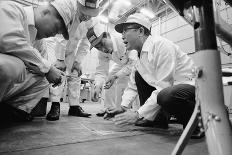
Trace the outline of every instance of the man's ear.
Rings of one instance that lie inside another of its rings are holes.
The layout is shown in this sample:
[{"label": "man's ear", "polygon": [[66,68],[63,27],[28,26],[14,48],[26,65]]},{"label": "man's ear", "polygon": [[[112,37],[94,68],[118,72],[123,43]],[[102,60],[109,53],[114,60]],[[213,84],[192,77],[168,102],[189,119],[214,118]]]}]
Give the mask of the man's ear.
[{"label": "man's ear", "polygon": [[42,12],[42,16],[41,14],[42,17],[48,15],[52,14],[51,13],[51,10],[47,9],[44,9]]},{"label": "man's ear", "polygon": [[144,34],[145,32],[144,28],[142,27],[140,27],[139,30],[139,32]]}]

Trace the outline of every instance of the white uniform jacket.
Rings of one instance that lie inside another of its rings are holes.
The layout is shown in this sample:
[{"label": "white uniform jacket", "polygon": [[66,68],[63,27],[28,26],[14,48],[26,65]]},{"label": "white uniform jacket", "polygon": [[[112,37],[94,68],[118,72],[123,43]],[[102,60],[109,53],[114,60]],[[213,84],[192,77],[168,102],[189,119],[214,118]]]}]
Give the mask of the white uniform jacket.
[{"label": "white uniform jacket", "polygon": [[185,53],[176,45],[172,42],[162,37],[158,36],[149,36],[143,45],[140,55],[139,59],[133,67],[128,86],[124,92],[122,99],[122,106],[129,107],[134,100],[137,95],[137,88],[135,84],[134,76],[135,71],[137,70],[145,81],[150,85],[156,88],[158,90],[153,91],[152,95],[148,99],[143,106],[140,107],[138,111],[140,115],[149,120],[153,120],[155,116],[156,112],[157,104],[157,96],[160,91],[164,88],[178,84],[190,84],[194,85],[194,80],[192,71],[194,64],[191,58]]},{"label": "white uniform jacket", "polygon": [[[23,7],[15,2],[3,1],[4,2],[0,2],[0,17],[1,21],[0,34],[0,52],[4,54],[8,54],[19,58],[24,62],[28,69],[35,73],[39,73],[39,74],[48,72],[50,68],[51,64],[41,56],[41,54],[36,49],[32,47],[32,43],[35,39],[37,31],[35,27],[34,15],[32,7]],[[8,26],[3,26],[6,25]]]},{"label": "white uniform jacket", "polygon": [[[64,53],[59,53],[58,59],[63,60],[68,57],[71,56],[73,60],[71,61],[72,63],[75,61],[79,62],[80,64],[82,61],[84,56],[87,55],[87,54],[90,49],[90,44],[86,36],[87,30],[88,30],[87,28],[91,27],[91,26],[95,20],[89,19],[91,20],[81,22],[81,24],[78,18],[75,18],[75,21],[72,26],[70,31],[69,32],[69,36],[70,38],[67,43],[65,51],[61,51]],[[78,13],[75,15],[78,16]],[[72,66],[72,64],[69,65]],[[61,52],[60,50],[59,52]]]},{"label": "white uniform jacket", "polygon": [[[111,33],[111,37],[113,44],[113,50],[112,54],[106,53],[99,51],[98,52],[99,65],[97,66],[95,76],[95,85],[99,86],[103,86],[107,76],[110,75],[115,75],[120,78],[121,77],[127,76],[130,75],[132,66],[136,60],[137,58],[137,51],[126,51],[126,49],[122,39],[120,35],[112,35]],[[114,65],[110,72],[109,71],[109,63],[111,59],[113,61],[117,64],[114,64]]]}]

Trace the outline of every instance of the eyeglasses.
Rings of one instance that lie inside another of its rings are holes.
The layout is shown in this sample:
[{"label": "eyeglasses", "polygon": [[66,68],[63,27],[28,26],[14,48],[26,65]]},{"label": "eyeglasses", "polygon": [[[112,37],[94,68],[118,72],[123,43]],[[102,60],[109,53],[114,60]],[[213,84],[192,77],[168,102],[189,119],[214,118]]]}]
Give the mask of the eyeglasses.
[{"label": "eyeglasses", "polygon": [[122,34],[126,33],[129,29],[139,29],[141,27],[126,27],[124,28],[123,29]]}]

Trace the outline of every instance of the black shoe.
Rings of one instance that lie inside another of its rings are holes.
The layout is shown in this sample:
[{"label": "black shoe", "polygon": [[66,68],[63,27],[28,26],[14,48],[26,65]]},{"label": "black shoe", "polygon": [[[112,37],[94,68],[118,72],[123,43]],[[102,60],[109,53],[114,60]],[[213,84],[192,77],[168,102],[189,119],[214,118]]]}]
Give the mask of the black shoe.
[{"label": "black shoe", "polygon": [[148,121],[150,120],[142,119],[144,120],[140,120],[135,123],[135,126],[146,127],[153,127],[154,123],[153,125],[153,121]]},{"label": "black shoe", "polygon": [[157,114],[157,115],[154,121],[150,121],[145,119],[138,121],[135,125],[135,126],[148,127],[152,127],[164,129],[168,129],[168,120],[169,118],[167,113],[162,110]]},{"label": "black shoe", "polygon": [[169,125],[170,115],[169,117],[168,113],[161,109],[161,110],[157,115],[154,121],[153,122],[153,127],[165,129],[168,129],[169,128],[168,123]]},{"label": "black shoe", "polygon": [[168,129],[169,126],[168,125],[169,116],[168,115],[165,111],[161,110],[157,115],[154,121],[150,121],[145,119],[139,121],[135,124],[136,126],[147,127],[151,127],[164,129]]},{"label": "black shoe", "polygon": [[46,119],[50,121],[54,121],[59,120],[60,112],[60,103],[58,102],[53,102],[50,110],[46,117]]},{"label": "black shoe", "polygon": [[0,107],[0,111],[1,115],[0,113],[1,118],[0,121],[3,122],[31,122],[34,118],[31,114],[24,111],[11,106],[6,103],[1,103],[2,105]]},{"label": "black shoe", "polygon": [[103,117],[106,113],[106,111],[101,111],[96,114],[98,117]]},{"label": "black shoe", "polygon": [[83,109],[79,106],[70,106],[68,114],[70,116],[84,117],[88,117],[92,115],[91,114],[85,113]]}]

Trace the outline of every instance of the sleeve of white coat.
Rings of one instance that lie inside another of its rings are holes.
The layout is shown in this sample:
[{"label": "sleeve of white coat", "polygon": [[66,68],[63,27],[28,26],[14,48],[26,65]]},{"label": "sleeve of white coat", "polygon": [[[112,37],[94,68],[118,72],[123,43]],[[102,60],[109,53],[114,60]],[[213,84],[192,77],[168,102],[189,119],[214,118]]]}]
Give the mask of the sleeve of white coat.
[{"label": "sleeve of white coat", "polygon": [[164,88],[168,87],[167,83],[163,82],[166,80],[171,80],[168,78],[172,78],[175,70],[175,66],[176,60],[174,48],[170,45],[168,43],[164,42],[157,45],[156,50],[159,52],[158,53],[154,58],[153,56],[153,61],[155,58],[157,62],[158,61],[155,67],[157,71],[156,70],[157,76],[156,74],[157,79],[157,83],[156,90],[152,92],[151,96],[148,98],[144,105],[139,108],[138,113],[146,119],[149,120],[154,120],[154,119],[159,111],[160,110],[160,106],[157,103],[157,96],[160,91]]},{"label": "sleeve of white coat", "polygon": [[121,106],[129,108],[130,107],[137,96],[138,95],[136,83],[135,85],[135,71],[136,71],[135,67],[133,67],[130,75],[130,79],[128,83],[128,85],[123,94],[122,99]]},{"label": "sleeve of white coat", "polygon": [[19,58],[20,59],[24,62],[28,69],[35,73],[41,74],[42,73],[47,73],[49,70],[51,65],[47,60],[43,59],[40,53],[34,48],[32,46],[27,40],[28,34],[26,34],[23,25],[22,20],[26,20],[17,9],[12,7],[7,6],[5,7],[2,3],[1,5],[0,13],[1,25],[2,25],[0,29],[0,49],[1,53],[12,55]]},{"label": "sleeve of white coat", "polygon": [[123,65],[120,65],[116,63],[114,63],[110,69],[108,77],[109,76],[116,75],[119,71],[120,73],[120,71],[123,67]]},{"label": "sleeve of white coat", "polygon": [[76,61],[81,63],[84,58],[90,50],[90,43],[87,38],[88,37],[85,37],[81,39],[80,40],[78,44],[76,55],[75,57],[76,57],[75,59]]},{"label": "sleeve of white coat", "polygon": [[133,51],[126,51],[128,52],[127,56],[128,54],[128,60],[127,64],[122,67],[116,74],[116,76],[120,78],[121,77],[127,76],[130,75],[132,67],[133,67],[135,63],[138,59],[138,54],[136,50],[131,50]]},{"label": "sleeve of white coat", "polygon": [[99,51],[98,52],[99,65],[96,67],[95,78],[95,85],[99,86],[103,86],[103,85],[105,82],[107,75],[108,77],[109,67],[109,63],[110,59],[103,53]]},{"label": "sleeve of white coat", "polygon": [[56,57],[58,60],[65,60],[65,54],[66,48],[67,40],[66,40],[62,37],[58,37],[60,38],[56,38],[56,43],[55,47]]},{"label": "sleeve of white coat", "polygon": [[43,39],[39,40],[35,40],[33,43],[33,47],[39,51],[43,58],[46,58],[44,59],[48,60],[47,56],[48,58],[47,51],[47,45],[45,40]]}]

